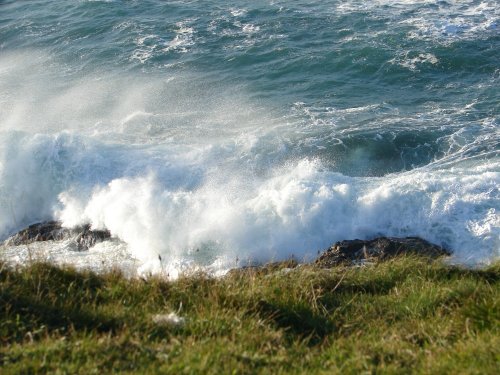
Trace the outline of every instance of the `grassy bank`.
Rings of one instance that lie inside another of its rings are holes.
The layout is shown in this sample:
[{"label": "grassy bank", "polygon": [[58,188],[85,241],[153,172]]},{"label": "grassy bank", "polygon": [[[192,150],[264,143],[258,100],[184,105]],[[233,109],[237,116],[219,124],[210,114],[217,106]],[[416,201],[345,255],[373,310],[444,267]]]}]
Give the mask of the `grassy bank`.
[{"label": "grassy bank", "polygon": [[[211,373],[215,374],[242,373],[416,373],[463,373],[494,374],[499,372],[500,350],[500,264],[481,270],[466,270],[420,259],[405,257],[367,267],[320,270],[308,265],[291,270],[283,266],[255,271],[235,272],[220,280],[200,275],[182,278],[171,283],[156,278],[128,280],[117,272],[101,275],[39,264],[16,270],[0,264],[0,366],[2,374],[51,372],[66,373]],[[157,315],[175,312],[186,320],[178,324],[162,322]]]}]

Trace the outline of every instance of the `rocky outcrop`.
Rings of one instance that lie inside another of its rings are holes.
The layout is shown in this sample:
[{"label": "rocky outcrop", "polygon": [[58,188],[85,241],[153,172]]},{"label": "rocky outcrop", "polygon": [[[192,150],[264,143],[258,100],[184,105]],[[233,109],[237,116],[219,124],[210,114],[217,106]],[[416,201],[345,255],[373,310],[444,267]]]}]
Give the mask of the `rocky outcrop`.
[{"label": "rocky outcrop", "polygon": [[[413,254],[433,258],[451,255],[448,250],[417,237],[398,238],[388,237],[380,237],[370,240],[347,240],[335,243],[314,261],[315,265],[324,268],[329,268],[344,264],[350,265],[359,264],[365,261],[380,261],[403,254]],[[89,224],[84,225],[73,228],[64,228],[59,221],[48,221],[31,225],[6,240],[5,244],[9,246],[18,246],[40,241],[58,241],[70,239],[75,242],[78,250],[86,250],[92,247],[97,243],[111,238],[110,232],[106,230],[92,230]],[[294,268],[298,265],[294,259],[288,261],[272,263],[262,266],[249,266],[240,268],[238,272],[270,272],[282,268]]]},{"label": "rocky outcrop", "polygon": [[378,261],[383,260],[397,256],[401,254],[413,254],[433,258],[437,258],[442,256],[451,255],[450,252],[443,248],[417,237],[398,238],[384,237],[380,237],[372,240],[347,240],[336,243],[317,258],[314,264],[320,267],[328,268],[343,264],[356,264],[365,261]]},{"label": "rocky outcrop", "polygon": [[38,223],[31,225],[5,240],[5,245],[16,246],[30,244],[30,243],[42,241],[59,241],[69,239],[75,240],[78,250],[86,250],[93,246],[97,243],[105,240],[111,237],[110,232],[106,230],[91,230],[90,225],[88,224],[69,229],[62,226],[61,222],[55,221],[48,221],[46,222]]}]

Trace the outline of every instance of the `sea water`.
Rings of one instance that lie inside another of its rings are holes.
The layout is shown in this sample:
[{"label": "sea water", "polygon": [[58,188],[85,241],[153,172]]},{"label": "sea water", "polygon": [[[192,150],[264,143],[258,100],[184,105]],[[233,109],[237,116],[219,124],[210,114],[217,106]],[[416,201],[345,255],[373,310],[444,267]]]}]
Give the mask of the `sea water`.
[{"label": "sea water", "polygon": [[67,241],[0,249],[5,259],[22,264],[40,254],[44,259],[98,269],[104,265],[146,272],[167,271],[170,276],[191,267],[220,272],[244,264],[289,258],[308,260],[337,240],[382,236],[419,236],[454,251],[454,262],[473,265],[489,263],[500,256],[500,84],[500,8],[496,0],[430,1],[423,0],[213,1],[110,0],[4,1],[0,1],[0,241],[31,223],[55,219],[70,227],[89,222],[95,229],[108,229],[114,238],[80,253]]}]

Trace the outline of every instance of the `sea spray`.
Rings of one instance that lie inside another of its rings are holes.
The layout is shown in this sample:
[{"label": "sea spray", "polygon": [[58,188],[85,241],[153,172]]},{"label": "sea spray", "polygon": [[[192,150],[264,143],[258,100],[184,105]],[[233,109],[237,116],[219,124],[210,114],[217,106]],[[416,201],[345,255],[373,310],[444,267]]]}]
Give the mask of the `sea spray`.
[{"label": "sea spray", "polygon": [[59,216],[67,226],[90,222],[95,229],[108,228],[114,236],[124,241],[136,257],[145,263],[156,263],[159,254],[167,263],[177,263],[208,247],[211,251],[205,260],[201,255],[192,259],[208,266],[217,260],[227,266],[253,261],[261,262],[293,256],[306,261],[333,242],[347,238],[367,238],[379,235],[423,237],[454,251],[455,261],[471,264],[498,257],[498,216],[493,208],[497,201],[498,165],[483,166],[475,171],[462,176],[458,173],[415,171],[383,178],[360,179],[320,170],[317,163],[303,161],[293,167],[281,169],[276,176],[239,187],[237,195],[223,190],[232,184],[221,186],[205,186],[193,191],[169,191],[154,175],[133,179],[116,179],[103,188],[97,189],[87,203],[63,193],[60,197],[63,208]]},{"label": "sea spray", "polygon": [[[186,268],[219,272],[250,263],[289,258],[305,261],[337,240],[379,236],[420,236],[454,251],[454,261],[467,264],[484,264],[499,258],[499,83],[498,8],[494,1],[333,1],[214,4],[151,1],[144,4],[94,1],[38,3],[10,2],[0,4],[0,240],[37,221],[60,219],[67,227],[89,223],[96,229],[109,229],[114,239],[79,253],[68,243],[37,244],[40,254],[52,261],[99,269],[110,264],[143,272],[163,272],[173,277]],[[34,248],[4,247],[2,256],[19,263],[26,262]]]}]

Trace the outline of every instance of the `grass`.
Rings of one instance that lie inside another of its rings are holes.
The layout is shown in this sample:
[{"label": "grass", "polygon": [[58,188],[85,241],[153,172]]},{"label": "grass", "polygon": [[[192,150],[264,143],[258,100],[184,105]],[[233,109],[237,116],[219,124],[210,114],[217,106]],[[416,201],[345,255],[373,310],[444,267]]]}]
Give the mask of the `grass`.
[{"label": "grass", "polygon": [[[219,280],[200,274],[168,282],[158,278],[129,280],[117,272],[100,275],[42,263],[15,269],[0,263],[0,370],[1,374],[22,373],[90,374],[95,373],[249,374],[314,373],[322,374],[377,373],[498,374],[500,369],[500,263],[481,270],[467,270],[413,257],[403,257],[371,266],[358,268],[339,267],[327,271],[305,265],[291,270],[282,266],[234,272]],[[155,324],[153,315],[174,312],[185,318],[185,325]]]}]

